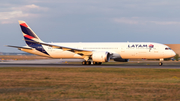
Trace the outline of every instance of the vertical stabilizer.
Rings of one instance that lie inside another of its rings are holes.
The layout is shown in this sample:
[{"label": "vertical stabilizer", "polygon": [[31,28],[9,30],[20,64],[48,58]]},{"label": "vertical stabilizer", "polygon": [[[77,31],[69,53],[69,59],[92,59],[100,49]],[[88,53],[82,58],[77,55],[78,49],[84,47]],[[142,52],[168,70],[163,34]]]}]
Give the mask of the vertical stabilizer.
[{"label": "vertical stabilizer", "polygon": [[40,52],[45,53],[43,54],[49,55],[46,51],[41,44],[35,43],[33,42],[44,42],[40,40],[40,39],[33,31],[26,23],[25,21],[19,21],[20,26],[24,37],[25,41],[28,46],[33,48]]},{"label": "vertical stabilizer", "polygon": [[[40,39],[33,31],[26,23],[25,21],[19,21],[20,26],[24,37],[26,44],[31,47],[34,47],[32,46],[36,45],[36,43],[30,42],[28,42],[31,41],[42,42]],[[30,40],[28,41],[26,41],[26,40]]]}]

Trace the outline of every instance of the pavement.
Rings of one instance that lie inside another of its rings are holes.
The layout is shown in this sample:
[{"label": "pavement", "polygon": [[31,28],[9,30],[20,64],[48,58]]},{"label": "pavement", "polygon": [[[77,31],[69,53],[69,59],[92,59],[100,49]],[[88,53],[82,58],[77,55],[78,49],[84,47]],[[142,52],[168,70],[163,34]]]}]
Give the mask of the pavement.
[{"label": "pavement", "polygon": [[[171,69],[173,68],[180,69],[180,67],[179,62],[175,63],[177,62],[166,62],[165,65],[161,66],[158,65],[158,61],[144,61],[146,62],[142,61],[131,61],[127,63],[122,64],[118,64],[111,62],[111,64],[94,65],[83,65],[75,63],[75,62],[79,62],[79,63],[84,60],[81,59],[45,59],[41,60],[26,60],[10,61],[6,61],[0,62],[0,67],[53,67],[68,68],[72,67],[81,68],[166,68],[164,69],[168,68]],[[74,62],[75,64],[72,63]],[[174,64],[176,63],[177,65]]]}]

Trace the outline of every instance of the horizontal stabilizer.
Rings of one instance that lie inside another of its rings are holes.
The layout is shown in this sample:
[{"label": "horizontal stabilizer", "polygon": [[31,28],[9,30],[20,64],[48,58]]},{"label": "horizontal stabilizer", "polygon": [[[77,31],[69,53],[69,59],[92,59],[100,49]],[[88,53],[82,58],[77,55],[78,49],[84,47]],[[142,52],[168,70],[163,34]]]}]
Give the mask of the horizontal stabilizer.
[{"label": "horizontal stabilizer", "polygon": [[32,50],[32,48],[26,47],[16,46],[6,45],[7,47],[11,47],[21,49],[28,49]]}]

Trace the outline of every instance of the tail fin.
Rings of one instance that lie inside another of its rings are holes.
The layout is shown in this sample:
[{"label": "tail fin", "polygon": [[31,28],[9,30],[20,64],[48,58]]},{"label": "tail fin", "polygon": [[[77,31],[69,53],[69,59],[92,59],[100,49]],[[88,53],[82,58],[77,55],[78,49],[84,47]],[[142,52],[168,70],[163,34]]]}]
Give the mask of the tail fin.
[{"label": "tail fin", "polygon": [[[30,42],[31,41],[42,42],[44,41],[41,41],[41,40],[33,31],[26,23],[25,21],[19,21],[20,26],[24,37],[26,44],[31,47],[33,47],[37,45],[36,43]],[[25,40],[29,40],[30,41],[27,41]]]}]

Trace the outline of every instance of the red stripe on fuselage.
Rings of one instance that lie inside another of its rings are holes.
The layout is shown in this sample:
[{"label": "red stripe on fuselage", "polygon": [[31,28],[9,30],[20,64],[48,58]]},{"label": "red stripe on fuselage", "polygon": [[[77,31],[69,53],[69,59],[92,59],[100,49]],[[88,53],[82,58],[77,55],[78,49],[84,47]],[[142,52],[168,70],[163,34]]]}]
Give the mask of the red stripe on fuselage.
[{"label": "red stripe on fuselage", "polygon": [[24,37],[31,39],[35,38],[33,37],[28,35],[24,35]]},{"label": "red stripe on fuselage", "polygon": [[19,25],[22,25],[20,26],[28,27],[26,23],[23,23]]}]

